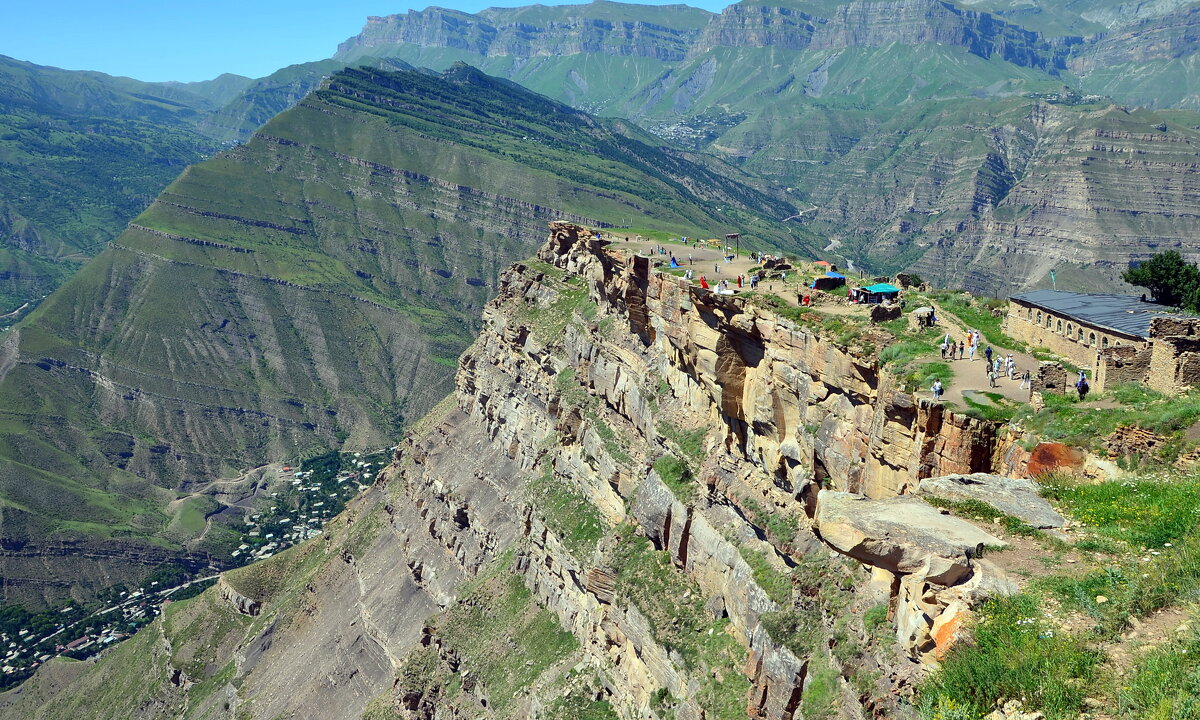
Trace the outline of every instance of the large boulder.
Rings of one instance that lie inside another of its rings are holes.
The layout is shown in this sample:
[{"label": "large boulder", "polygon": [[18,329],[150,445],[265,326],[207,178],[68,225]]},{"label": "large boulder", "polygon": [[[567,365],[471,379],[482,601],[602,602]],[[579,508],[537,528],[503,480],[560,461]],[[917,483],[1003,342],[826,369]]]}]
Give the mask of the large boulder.
[{"label": "large boulder", "polygon": [[983,473],[976,473],[968,475],[956,474],[921,480],[918,489],[919,494],[955,501],[976,500],[984,503],[1001,512],[1015,517],[1036,528],[1042,529],[1063,527],[1065,521],[1040,494],[1040,485],[1030,480]]},{"label": "large boulder", "polygon": [[822,538],[838,550],[867,564],[899,574],[918,574],[936,584],[949,585],[970,574],[972,559],[980,556],[985,547],[1006,547],[1008,543],[957,517],[945,515],[919,497],[905,496],[875,500],[856,494],[823,490],[818,495],[816,525]]}]

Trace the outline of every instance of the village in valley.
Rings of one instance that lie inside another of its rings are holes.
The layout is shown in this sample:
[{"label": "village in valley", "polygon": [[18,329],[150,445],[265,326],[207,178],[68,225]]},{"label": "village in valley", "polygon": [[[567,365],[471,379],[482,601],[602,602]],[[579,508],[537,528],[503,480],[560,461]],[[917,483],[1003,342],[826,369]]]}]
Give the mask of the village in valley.
[{"label": "village in valley", "polygon": [[297,465],[279,464],[258,470],[271,481],[261,483],[252,496],[237,504],[244,512],[244,520],[238,529],[241,541],[227,558],[211,558],[209,562],[190,569],[175,563],[159,568],[135,588],[114,587],[107,590],[86,606],[75,604],[36,614],[7,609],[0,619],[0,689],[14,686],[51,658],[61,655],[77,659],[87,659],[129,636],[158,616],[167,604],[195,596],[216,582],[220,572],[265,559],[298,543],[320,535],[325,524],[343,510],[347,502],[365,489],[391,460],[391,449],[377,452],[328,453],[305,460]]}]

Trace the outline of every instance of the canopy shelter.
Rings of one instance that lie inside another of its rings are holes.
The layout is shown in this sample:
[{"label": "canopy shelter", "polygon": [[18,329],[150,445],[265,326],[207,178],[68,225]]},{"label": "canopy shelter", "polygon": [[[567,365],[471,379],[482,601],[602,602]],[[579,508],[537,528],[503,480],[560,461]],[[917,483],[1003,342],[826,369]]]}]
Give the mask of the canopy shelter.
[{"label": "canopy shelter", "polygon": [[849,297],[854,302],[876,304],[886,301],[896,299],[900,293],[900,289],[893,285],[886,283],[879,283],[861,288],[854,288],[849,291]]}]

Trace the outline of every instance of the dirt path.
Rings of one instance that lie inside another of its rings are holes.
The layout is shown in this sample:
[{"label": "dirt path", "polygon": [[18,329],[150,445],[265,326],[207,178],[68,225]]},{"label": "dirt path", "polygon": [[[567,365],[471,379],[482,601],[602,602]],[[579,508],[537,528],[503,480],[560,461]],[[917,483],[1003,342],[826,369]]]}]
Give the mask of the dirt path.
[{"label": "dirt path", "polygon": [[[943,401],[964,408],[968,406],[964,397],[969,397],[977,403],[988,404],[991,400],[983,393],[993,393],[1017,403],[1029,402],[1031,389],[1021,389],[1021,374],[1027,369],[1034,373],[1039,363],[1037,359],[1024,353],[993,348],[995,358],[997,354],[1001,357],[1011,354],[1017,367],[1012,380],[1002,373],[996,382],[996,387],[991,387],[987,372],[986,349],[990,346],[982,336],[974,360],[964,352],[962,359],[945,360],[954,372],[954,378],[945,389]],[[935,311],[941,327],[950,334],[951,340],[961,343],[965,340],[968,330],[956,316],[946,312],[934,303]],[[918,359],[922,361],[941,361],[940,352]],[[925,389],[926,396],[931,394]]]},{"label": "dirt path", "polygon": [[[691,245],[685,246],[677,242],[636,241],[627,242],[618,239],[612,246],[617,249],[651,255],[652,259],[661,260],[668,265],[672,253],[682,268],[694,270],[697,284],[701,275],[705,276],[710,284],[728,278],[732,283],[738,275],[748,276],[750,268],[758,266],[757,262],[752,260],[745,250],[730,263],[724,262],[724,252],[719,248],[698,247]],[[660,247],[664,249],[664,254],[658,254],[655,250]]]}]

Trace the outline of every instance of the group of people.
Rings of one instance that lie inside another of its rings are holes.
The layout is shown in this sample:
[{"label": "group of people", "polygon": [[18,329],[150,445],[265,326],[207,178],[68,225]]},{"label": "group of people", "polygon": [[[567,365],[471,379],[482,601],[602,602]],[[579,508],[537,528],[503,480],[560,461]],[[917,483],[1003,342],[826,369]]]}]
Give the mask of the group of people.
[{"label": "group of people", "polygon": [[[1032,375],[1029,369],[1022,371],[1017,367],[1013,353],[1002,354],[994,351],[988,344],[982,352],[986,365],[986,369],[990,387],[998,387],[997,381],[1005,376],[1010,382],[1020,378],[1020,389],[1031,389]],[[952,338],[951,333],[946,334],[940,346],[942,358],[951,360],[969,358],[973,362],[980,343],[980,334],[978,330],[970,330],[962,341]],[[940,401],[944,390],[941,380],[936,380],[930,389],[935,398]],[[1081,390],[1081,398],[1087,390]],[[1081,382],[1086,382],[1081,373]]]},{"label": "group of people", "polygon": [[[704,275],[700,275],[699,282],[700,287],[704,289],[712,289],[719,294],[735,294],[731,284],[736,283],[736,288],[741,289],[748,283],[750,289],[754,289],[759,282],[757,274],[748,276],[738,275],[732,282],[728,279],[724,279],[715,283],[715,285],[711,286]],[[684,274],[685,279],[692,280],[694,276],[693,271],[689,269]]]},{"label": "group of people", "polygon": [[[990,387],[997,387],[997,380],[1004,374],[1010,381],[1016,379],[1017,369],[1012,353],[1002,357],[997,353],[993,359],[990,346],[985,349],[988,360],[988,374]],[[1027,368],[1021,375],[1021,382],[1020,389],[1031,389],[1031,373]]]},{"label": "group of people", "polygon": [[[946,334],[940,347],[942,358],[954,360],[957,354],[957,359],[963,359],[965,354],[974,362],[974,356],[980,340],[978,330],[969,330],[965,340],[961,343],[951,337],[950,333]],[[989,346],[988,353],[992,352]]]}]

